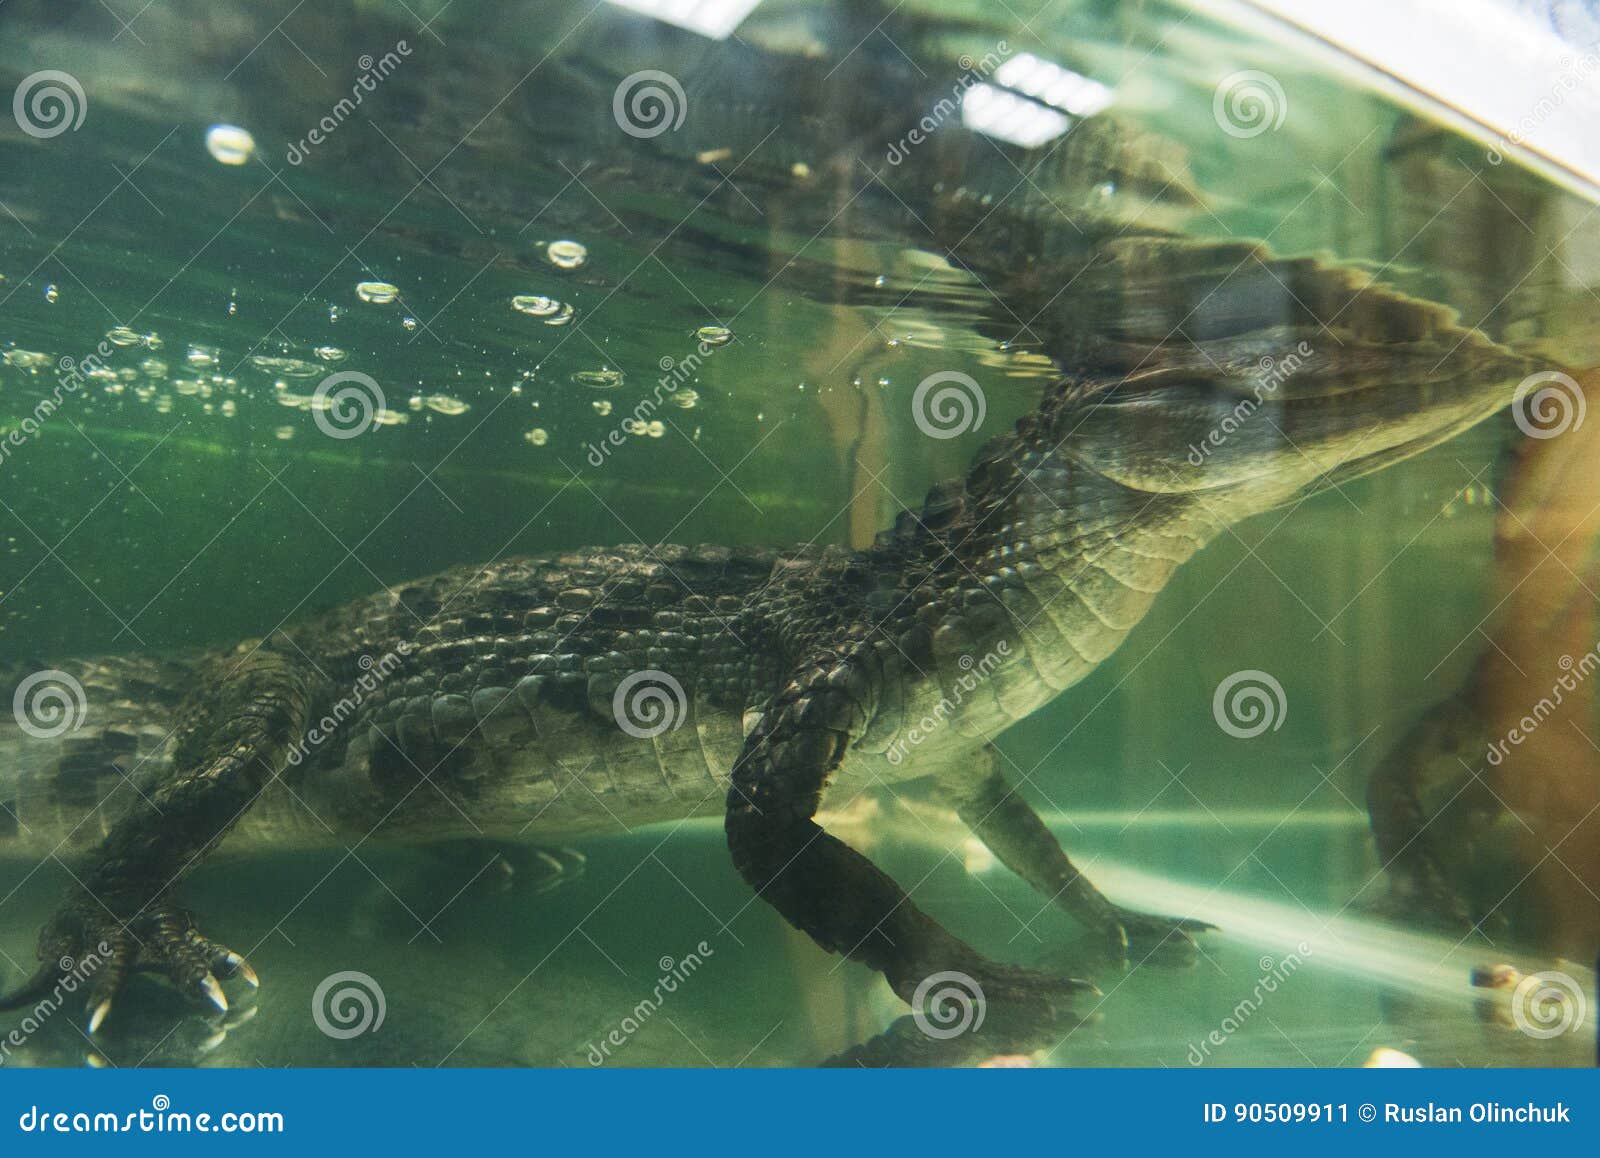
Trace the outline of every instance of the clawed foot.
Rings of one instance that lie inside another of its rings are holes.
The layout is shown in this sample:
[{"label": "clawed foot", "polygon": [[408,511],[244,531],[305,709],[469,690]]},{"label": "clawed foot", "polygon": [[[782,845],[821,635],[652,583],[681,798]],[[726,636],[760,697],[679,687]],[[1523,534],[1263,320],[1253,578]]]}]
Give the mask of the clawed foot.
[{"label": "clawed foot", "polygon": [[1099,989],[1090,981],[1054,976],[1023,968],[977,958],[962,962],[961,967],[935,970],[903,980],[890,979],[897,993],[911,1005],[919,1024],[926,1025],[931,1037],[964,1024],[968,1027],[992,1017],[1011,1024],[1054,1023],[1066,1016],[1074,999],[1086,995],[1099,995]]},{"label": "clawed foot", "polygon": [[1019,967],[987,962],[977,968],[971,976],[996,1015],[1025,1020],[1036,1017],[1041,1020],[1053,1020],[1069,1008],[1074,999],[1083,996],[1101,996],[1101,990],[1091,982],[1074,978],[1054,976]]},{"label": "clawed foot", "polygon": [[1070,1008],[1075,997],[1100,994],[1094,984],[976,958],[963,961],[962,967],[932,971],[909,985],[890,980],[898,993],[912,1006],[912,1012],[875,1037],[826,1061],[834,1066],[971,1066],[999,1054],[1025,1054],[1058,1042],[1087,1019]]},{"label": "clawed foot", "polygon": [[1103,931],[1107,953],[1114,962],[1122,966],[1149,964],[1172,966],[1190,966],[1198,960],[1199,948],[1192,935],[1216,931],[1216,926],[1202,920],[1147,914],[1113,905],[1112,914]]},{"label": "clawed foot", "polygon": [[218,978],[238,977],[255,988],[260,980],[241,955],[201,935],[189,911],[168,904],[154,905],[123,922],[98,902],[85,896],[68,904],[46,925],[39,942],[40,969],[17,990],[0,998],[0,1011],[21,1008],[54,993],[85,992],[88,1033],[100,1030],[127,976],[140,971],[164,974],[187,999],[211,1012],[224,1015],[230,1006]]}]

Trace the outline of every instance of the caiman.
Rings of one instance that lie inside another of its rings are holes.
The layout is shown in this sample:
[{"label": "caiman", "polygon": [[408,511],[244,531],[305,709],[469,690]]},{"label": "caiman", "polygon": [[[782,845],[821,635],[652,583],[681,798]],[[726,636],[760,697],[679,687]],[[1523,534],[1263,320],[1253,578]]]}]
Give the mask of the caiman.
[{"label": "caiman", "polygon": [[[1010,204],[938,179],[952,155],[978,162],[1000,151],[952,123],[909,164],[876,176],[932,233],[920,243],[955,255],[1042,339],[1060,372],[1032,411],[981,449],[965,476],[936,486],[868,547],[771,550],[636,545],[496,561],[409,582],[211,655],[63,660],[51,665],[84,688],[88,714],[77,729],[52,739],[0,730],[0,850],[71,861],[78,884],[41,933],[39,971],[0,1001],[17,1009],[52,988],[61,959],[107,949],[87,988],[88,1029],[97,1031],[130,972],[156,970],[198,1003],[225,1007],[221,978],[255,976],[239,955],[208,937],[180,897],[184,878],[217,847],[329,845],[355,838],[432,841],[466,834],[547,842],[599,829],[722,813],[732,860],[751,888],[820,946],[878,970],[905,1001],[934,973],[966,973],[990,1005],[1047,1017],[1087,984],[995,962],[939,926],[883,871],[814,822],[825,795],[926,777],[1005,865],[1093,932],[1118,959],[1205,930],[1203,922],[1130,912],[1109,901],[1080,873],[1001,767],[992,738],[1070,689],[1114,653],[1184,562],[1239,521],[1419,453],[1497,412],[1536,365],[1453,315],[1326,259],[1278,256],[1251,242],[1186,240],[1110,213],[1055,222],[1059,201],[1102,180],[1092,123],[1041,155],[1051,161]],[[1261,361],[1294,352],[1295,370],[1263,394]],[[1143,175],[1153,189],[1172,182],[1159,169]],[[652,164],[673,165],[665,137]]]},{"label": "caiman", "polygon": [[[637,545],[463,567],[392,589],[221,653],[184,660],[113,658],[59,664],[87,690],[86,725],[52,742],[8,731],[0,747],[6,842],[29,854],[79,856],[81,883],[40,937],[41,970],[0,1004],[15,1009],[52,987],[60,959],[110,947],[89,988],[90,1026],[97,1029],[128,971],[158,969],[197,1001],[225,1003],[217,978],[250,968],[206,935],[178,898],[182,879],[223,840],[284,845],[353,838],[550,837],[722,811],[733,861],[754,890],[821,946],[878,969],[905,1000],[931,974],[955,970],[974,978],[990,1002],[1053,1005],[1084,985],[992,962],[928,918],[886,874],[813,823],[825,792],[932,776],[966,822],[1008,867],[1123,953],[1203,926],[1120,910],[1081,875],[993,757],[988,741],[1081,680],[1118,648],[1180,565],[1232,525],[1313,489],[1399,461],[1476,423],[1505,405],[1530,364],[1433,306],[1367,286],[1361,308],[1344,310],[1382,332],[1336,324],[1270,402],[1194,466],[1191,450],[1249,393],[1259,351],[1313,341],[1316,319],[1149,351],[1143,369],[1119,366],[1112,355],[1067,373],[1011,432],[986,443],[965,477],[937,487],[866,550],[753,551]],[[1272,261],[1292,286],[1328,288],[1341,272],[1310,261]]]}]

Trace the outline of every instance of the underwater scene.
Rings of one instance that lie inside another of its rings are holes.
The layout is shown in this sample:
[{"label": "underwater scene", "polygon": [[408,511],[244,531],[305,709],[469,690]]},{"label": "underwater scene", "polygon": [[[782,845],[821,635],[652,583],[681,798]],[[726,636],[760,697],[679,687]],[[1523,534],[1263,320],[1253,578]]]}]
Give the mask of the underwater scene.
[{"label": "underwater scene", "polygon": [[510,0],[10,0],[0,10],[0,530],[0,1067],[505,1066],[1469,1067],[1594,1065],[1600,914],[1600,417],[1585,417],[1600,371],[1600,192],[1583,168],[1528,143],[1600,86],[1600,23],[1519,16],[1568,54],[1501,132],[1374,64],[1244,0]]}]

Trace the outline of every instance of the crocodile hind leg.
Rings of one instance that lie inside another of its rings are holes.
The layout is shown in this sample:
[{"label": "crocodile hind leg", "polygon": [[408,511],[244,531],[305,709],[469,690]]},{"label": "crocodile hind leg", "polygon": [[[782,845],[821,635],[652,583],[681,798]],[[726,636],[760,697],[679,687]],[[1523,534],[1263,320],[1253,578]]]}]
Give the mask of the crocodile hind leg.
[{"label": "crocodile hind leg", "polygon": [[0,999],[0,1011],[31,1004],[60,983],[70,992],[86,981],[90,1032],[98,1030],[128,974],[140,971],[162,972],[188,998],[226,1013],[228,1003],[217,978],[237,975],[255,985],[255,975],[242,957],[202,934],[192,915],[178,903],[174,892],[181,879],[222,840],[286,759],[291,744],[304,733],[312,696],[304,677],[287,658],[263,648],[244,659],[222,660],[198,682],[198,691],[180,711],[177,749],[170,778],[112,826],[75,888],[43,930],[39,944],[40,970],[18,989]]},{"label": "crocodile hind leg", "polygon": [[733,769],[725,827],[734,864],[758,894],[823,948],[880,970],[898,996],[915,1006],[936,987],[951,982],[976,985],[986,1009],[1000,1021],[1049,1022],[1074,994],[1094,990],[1087,982],[1052,977],[986,959],[918,909],[892,879],[814,822],[827,779],[839,767],[850,739],[864,724],[863,698],[870,694],[861,664],[828,656],[803,669],[775,699],[748,737]]},{"label": "crocodile hind leg", "polygon": [[[1492,863],[1482,842],[1505,811],[1505,803],[1493,793],[1478,764],[1489,742],[1486,723],[1478,705],[1477,671],[1448,699],[1430,708],[1374,767],[1367,784],[1366,802],[1378,863],[1390,882],[1389,893],[1375,907],[1384,915],[1400,923],[1436,925],[1457,934],[1483,934],[1493,941],[1505,934],[1505,915],[1485,901],[1470,869]],[[1490,889],[1496,900],[1504,895],[1500,888]]]},{"label": "crocodile hind leg", "polygon": [[1107,953],[1116,963],[1155,961],[1166,963],[1191,963],[1198,950],[1190,935],[1215,929],[1205,921],[1145,914],[1120,907],[1104,896],[1071,861],[1052,832],[1005,776],[998,751],[987,743],[978,759],[937,776],[936,786],[966,824],[1005,865],[1039,893],[1100,937]]},{"label": "crocodile hind leg", "polygon": [[1422,780],[1433,756],[1450,747],[1455,724],[1467,705],[1459,695],[1431,709],[1375,767],[1368,780],[1366,796],[1370,825],[1380,866],[1388,874],[1392,892],[1383,904],[1401,919],[1438,918],[1450,927],[1470,931],[1474,926],[1466,902],[1436,854],[1430,816],[1422,801]]}]

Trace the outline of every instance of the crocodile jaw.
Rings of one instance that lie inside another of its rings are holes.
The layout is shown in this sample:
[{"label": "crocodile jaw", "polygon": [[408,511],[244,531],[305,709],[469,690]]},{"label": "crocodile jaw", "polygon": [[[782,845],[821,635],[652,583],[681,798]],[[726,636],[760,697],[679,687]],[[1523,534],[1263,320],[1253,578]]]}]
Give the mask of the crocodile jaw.
[{"label": "crocodile jaw", "polygon": [[1452,347],[1444,341],[1392,349],[1312,351],[1282,381],[1224,373],[1200,377],[1157,371],[1104,384],[1061,412],[1063,452],[1086,467],[1129,488],[1150,493],[1189,495],[1231,523],[1280,504],[1304,492],[1386,467],[1423,451],[1482,421],[1510,402],[1520,381],[1539,367],[1473,331]]}]

